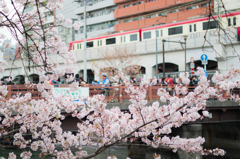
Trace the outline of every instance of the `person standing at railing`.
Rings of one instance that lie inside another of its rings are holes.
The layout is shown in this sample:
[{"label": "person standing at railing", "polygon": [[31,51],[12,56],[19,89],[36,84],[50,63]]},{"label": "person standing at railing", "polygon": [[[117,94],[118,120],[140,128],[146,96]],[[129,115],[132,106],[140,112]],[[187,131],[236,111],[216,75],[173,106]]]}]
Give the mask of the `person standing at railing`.
[{"label": "person standing at railing", "polygon": [[[106,74],[103,74],[103,78],[102,83],[103,84],[102,87],[106,87],[110,85],[110,81],[109,80],[106,76]],[[102,90],[108,90],[108,88],[102,88]],[[105,94],[105,91],[102,91],[102,94]],[[108,94],[107,92],[106,96]]]},{"label": "person standing at railing", "polygon": [[170,75],[168,75],[168,78],[164,81],[166,81],[168,85],[168,89],[169,95],[171,95],[172,97],[173,93],[174,84],[173,81],[173,77]]},{"label": "person standing at railing", "polygon": [[188,91],[189,89],[189,92],[193,92],[195,88],[194,88],[196,84],[195,85],[196,79],[193,75],[190,79],[189,87]]},{"label": "person standing at railing", "polygon": [[80,79],[80,83],[82,87],[86,87],[86,83],[83,79],[82,77],[78,78]]},{"label": "person standing at railing", "polygon": [[54,87],[60,87],[58,86],[59,82],[54,80],[49,80],[49,84],[54,85]]},{"label": "person standing at railing", "polygon": [[162,77],[161,82],[161,86],[166,86],[167,84],[166,80],[165,82],[166,78],[164,77]]},{"label": "person standing at railing", "polygon": [[79,74],[76,74],[75,77],[74,81],[78,82],[80,86],[81,82],[79,76]]}]

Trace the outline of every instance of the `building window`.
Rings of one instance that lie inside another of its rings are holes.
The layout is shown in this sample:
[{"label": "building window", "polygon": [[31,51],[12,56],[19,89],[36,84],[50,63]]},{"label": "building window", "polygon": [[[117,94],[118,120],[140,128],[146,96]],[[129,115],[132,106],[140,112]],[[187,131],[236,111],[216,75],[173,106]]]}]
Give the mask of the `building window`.
[{"label": "building window", "polygon": [[152,14],[154,15],[151,15],[148,17],[152,18],[156,17],[156,14]]},{"label": "building window", "polygon": [[196,24],[194,24],[194,32],[196,32]]},{"label": "building window", "polygon": [[129,3],[128,5],[124,5],[124,8],[130,7],[131,5]]},{"label": "building window", "polygon": [[215,21],[211,21],[209,22],[204,22],[203,25],[203,30],[212,29],[218,28],[217,27],[217,22]]},{"label": "building window", "polygon": [[93,42],[87,42],[86,44],[87,48],[89,48],[93,47]]},{"label": "building window", "polygon": [[137,34],[132,34],[134,35],[130,35],[130,41],[137,41]]},{"label": "building window", "polygon": [[73,45],[72,50],[74,50],[74,44],[73,43],[72,47]]},{"label": "building window", "polygon": [[79,49],[79,44],[77,44],[77,49]]},{"label": "building window", "polygon": [[149,0],[149,2],[155,1],[157,0]]},{"label": "building window", "polygon": [[166,16],[167,14],[167,12],[163,12],[163,13],[158,14],[161,16]]},{"label": "building window", "polygon": [[128,20],[124,20],[124,23],[131,22],[133,21],[130,19],[126,19]]},{"label": "building window", "polygon": [[116,38],[109,38],[111,39],[106,39],[106,45],[109,45],[117,43],[116,42]]},{"label": "building window", "polygon": [[132,5],[139,5],[140,3],[141,2],[137,2]]},{"label": "building window", "polygon": [[163,35],[163,31],[161,29],[161,38]]},{"label": "building window", "polygon": [[137,17],[133,19],[134,21],[141,20],[141,17]]},{"label": "building window", "polygon": [[75,30],[75,34],[78,34],[78,30]]},{"label": "building window", "polygon": [[147,32],[144,32],[143,35],[143,39],[151,39],[151,31]]},{"label": "building window", "polygon": [[168,35],[172,35],[179,34],[183,33],[183,27],[181,26],[179,27],[169,28],[168,31]]},{"label": "building window", "polygon": [[170,13],[173,13],[177,11],[178,10],[174,10],[170,11]]},{"label": "building window", "polygon": [[192,32],[192,25],[189,25],[189,32]]},{"label": "building window", "polygon": [[200,7],[205,7],[209,6],[209,3],[205,3],[200,5],[202,6]]},{"label": "building window", "polygon": [[190,6],[186,8],[188,10],[195,9],[195,6]]},{"label": "building window", "polygon": [[236,26],[236,17],[234,17],[233,20],[233,25]]}]

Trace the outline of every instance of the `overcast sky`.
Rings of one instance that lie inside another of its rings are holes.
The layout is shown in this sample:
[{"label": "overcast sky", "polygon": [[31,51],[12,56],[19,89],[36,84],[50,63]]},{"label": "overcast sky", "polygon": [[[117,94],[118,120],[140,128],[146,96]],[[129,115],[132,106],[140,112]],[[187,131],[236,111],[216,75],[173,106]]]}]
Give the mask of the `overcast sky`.
[{"label": "overcast sky", "polygon": [[[16,44],[16,40],[12,37],[11,33],[9,32],[7,28],[2,28],[1,26],[0,30],[0,34],[4,34],[6,37],[6,39],[12,39],[11,42],[11,44],[15,45]],[[4,1],[7,3],[7,7],[8,5],[10,12],[13,8],[11,4],[10,5],[11,2],[7,0],[8,1]]]}]

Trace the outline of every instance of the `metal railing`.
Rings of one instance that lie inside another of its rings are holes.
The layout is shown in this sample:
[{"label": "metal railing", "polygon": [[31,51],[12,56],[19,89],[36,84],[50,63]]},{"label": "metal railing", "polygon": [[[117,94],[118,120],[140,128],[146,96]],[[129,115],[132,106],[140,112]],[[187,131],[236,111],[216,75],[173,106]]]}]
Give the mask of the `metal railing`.
[{"label": "metal railing", "polygon": [[[124,91],[128,87],[122,84],[118,85],[110,85],[106,86],[106,85],[103,86],[100,84],[91,85],[93,84],[87,84],[82,87],[88,87],[89,89],[89,96],[91,97],[98,94],[102,94],[105,95],[106,101],[107,102],[111,103],[113,102],[122,103],[122,102],[130,99],[130,95]],[[7,97],[8,101],[11,98],[15,98],[18,96],[23,96],[27,93],[31,93],[32,95],[32,99],[43,99],[42,95],[41,97],[41,92],[38,91],[36,86],[29,87],[24,85],[8,85],[8,93]],[[167,90],[171,96],[172,96],[176,95],[180,98],[184,97],[184,95],[178,95],[176,93],[174,89],[174,86],[172,86],[157,84],[158,85],[149,86],[147,89],[146,99],[150,102],[154,100],[159,100],[160,98],[157,94],[157,92],[159,88],[163,88]],[[240,95],[240,89],[236,88],[228,92],[224,91],[220,92],[218,92],[218,94],[222,94],[224,99],[231,99],[231,95]],[[189,92],[193,91],[197,87],[195,86],[187,86]],[[60,85],[55,85],[53,86],[60,87],[69,87],[69,85],[65,84],[58,84]],[[134,87],[139,87],[139,85],[134,85]],[[171,86],[171,91],[170,89]]]}]

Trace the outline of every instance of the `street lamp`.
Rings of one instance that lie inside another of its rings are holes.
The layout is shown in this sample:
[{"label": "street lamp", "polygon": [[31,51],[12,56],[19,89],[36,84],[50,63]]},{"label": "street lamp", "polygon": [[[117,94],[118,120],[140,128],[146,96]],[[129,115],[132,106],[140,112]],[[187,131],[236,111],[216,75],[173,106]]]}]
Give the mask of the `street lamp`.
[{"label": "street lamp", "polygon": [[87,37],[86,28],[86,1],[88,0],[84,0],[84,81],[87,82],[87,68],[86,53],[86,35]]},{"label": "street lamp", "polygon": [[185,41],[185,42],[177,41],[171,41],[163,39],[162,40],[163,55],[163,76],[165,79],[165,47],[164,43],[166,42],[170,42],[177,43],[181,44],[182,48],[183,48],[182,44],[185,44],[185,71],[186,73],[186,40],[188,36],[189,35],[184,35],[183,37]]},{"label": "street lamp", "polygon": [[183,35],[183,36],[185,43],[185,74],[186,72],[186,42],[188,35]]},{"label": "street lamp", "polygon": [[[87,1],[89,0],[84,0],[84,81],[87,82],[87,67],[86,52],[86,40],[87,36],[86,25],[86,9]],[[90,6],[93,5],[92,1],[89,1],[88,5]]]}]

